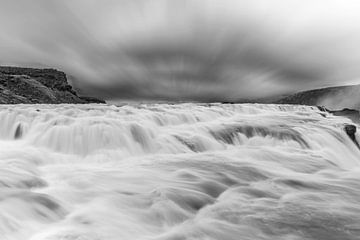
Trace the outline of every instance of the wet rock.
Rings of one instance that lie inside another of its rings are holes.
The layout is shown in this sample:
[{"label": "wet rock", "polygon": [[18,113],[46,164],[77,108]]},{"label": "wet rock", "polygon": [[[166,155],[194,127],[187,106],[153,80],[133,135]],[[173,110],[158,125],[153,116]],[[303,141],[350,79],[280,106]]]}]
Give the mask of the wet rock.
[{"label": "wet rock", "polygon": [[344,127],[344,129],[346,133],[352,141],[356,144],[359,149],[360,149],[359,143],[357,142],[355,134],[357,130],[356,126],[351,124],[346,124]]},{"label": "wet rock", "polygon": [[331,111],[324,106],[317,106],[318,109],[322,112],[329,112]]},{"label": "wet rock", "polygon": [[19,124],[16,129],[14,136],[15,139],[18,139],[22,137],[23,131],[21,124]]}]

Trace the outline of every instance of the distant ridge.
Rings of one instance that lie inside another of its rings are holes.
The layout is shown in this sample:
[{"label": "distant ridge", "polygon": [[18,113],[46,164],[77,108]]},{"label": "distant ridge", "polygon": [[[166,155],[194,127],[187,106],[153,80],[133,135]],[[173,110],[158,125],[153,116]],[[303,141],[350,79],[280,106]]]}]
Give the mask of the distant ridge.
[{"label": "distant ridge", "polygon": [[68,84],[67,78],[65,73],[54,69],[44,69],[28,68],[4,66],[0,66],[0,104],[17,104],[21,103],[34,104],[49,104],[72,103],[105,103],[105,101],[92,97],[85,97],[79,96],[69,83]]},{"label": "distant ridge", "polygon": [[340,109],[347,108],[360,109],[360,85],[351,85],[347,86],[342,86],[323,88],[300,92],[293,94],[287,96],[274,101],[271,103],[286,104],[314,105],[323,106],[332,109]]}]

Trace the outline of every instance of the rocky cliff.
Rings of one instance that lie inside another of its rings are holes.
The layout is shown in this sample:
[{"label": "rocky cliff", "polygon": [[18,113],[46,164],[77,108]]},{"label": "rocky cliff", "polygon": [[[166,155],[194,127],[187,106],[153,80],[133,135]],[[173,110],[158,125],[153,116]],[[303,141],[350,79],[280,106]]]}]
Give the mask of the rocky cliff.
[{"label": "rocky cliff", "polygon": [[30,68],[8,67],[4,67],[0,66],[0,104],[12,104],[25,103],[32,104],[41,103],[48,104],[71,103],[105,103],[105,101],[91,97],[85,97],[79,96],[68,82],[65,73],[52,69],[38,69]]}]

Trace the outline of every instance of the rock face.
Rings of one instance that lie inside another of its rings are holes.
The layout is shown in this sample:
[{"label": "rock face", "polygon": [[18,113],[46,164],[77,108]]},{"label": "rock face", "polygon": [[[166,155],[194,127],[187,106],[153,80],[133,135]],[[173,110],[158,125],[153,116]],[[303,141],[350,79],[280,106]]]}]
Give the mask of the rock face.
[{"label": "rock face", "polygon": [[70,103],[105,103],[105,101],[90,97],[79,97],[68,82],[65,73],[52,69],[39,69],[29,68],[7,67],[0,67],[0,104],[16,104],[20,103],[35,104],[47,104]]}]

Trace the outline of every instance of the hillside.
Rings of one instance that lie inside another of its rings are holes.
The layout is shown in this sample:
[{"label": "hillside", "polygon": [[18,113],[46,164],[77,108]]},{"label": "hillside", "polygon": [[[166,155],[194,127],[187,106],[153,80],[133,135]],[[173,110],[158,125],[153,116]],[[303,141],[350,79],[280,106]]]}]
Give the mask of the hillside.
[{"label": "hillside", "polygon": [[80,97],[68,82],[67,79],[66,74],[60,71],[53,69],[41,69],[0,66],[0,104],[17,104],[21,103],[34,104],[46,104],[73,103],[105,103],[104,101],[91,97]]},{"label": "hillside", "polygon": [[353,85],[349,86],[342,86],[325,88],[306,91],[296,93],[282,98],[278,100],[274,101],[274,103],[285,104],[290,104],[313,105],[324,106],[330,109],[340,109],[347,108],[360,109],[360,85]]}]

